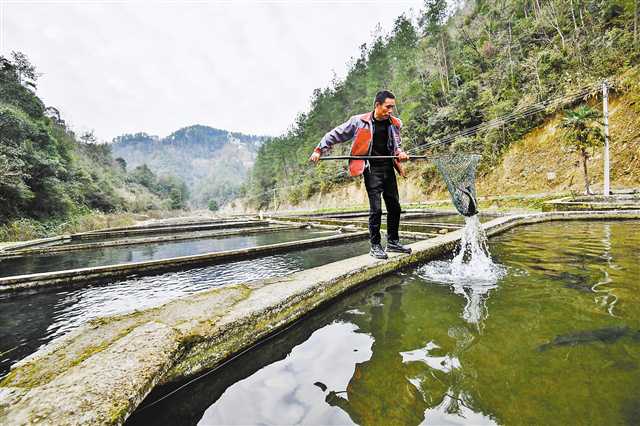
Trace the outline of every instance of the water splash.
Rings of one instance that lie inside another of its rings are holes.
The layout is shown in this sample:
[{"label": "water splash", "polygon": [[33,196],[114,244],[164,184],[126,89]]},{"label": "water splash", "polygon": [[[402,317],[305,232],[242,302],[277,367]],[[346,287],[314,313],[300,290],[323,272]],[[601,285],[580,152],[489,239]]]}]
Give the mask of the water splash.
[{"label": "water splash", "polygon": [[608,286],[613,281],[607,269],[616,269],[612,261],[613,257],[611,254],[612,249],[611,238],[611,225],[607,223],[604,227],[604,239],[601,240],[604,246],[604,252],[601,257],[605,259],[608,267],[598,267],[602,272],[604,277],[599,282],[592,286],[591,290],[598,295],[594,299],[596,304],[606,309],[610,316],[616,317],[613,311],[618,299],[613,289]]},{"label": "water splash", "polygon": [[453,259],[445,261],[432,261],[418,269],[417,274],[425,279],[450,285],[455,293],[463,296],[466,300],[466,305],[463,310],[462,318],[469,323],[477,324],[488,316],[484,302],[490,290],[497,287],[497,283],[506,273],[506,268],[501,265],[494,263],[488,249],[487,238],[478,216],[478,214],[470,217],[465,217],[465,223],[459,249]]}]

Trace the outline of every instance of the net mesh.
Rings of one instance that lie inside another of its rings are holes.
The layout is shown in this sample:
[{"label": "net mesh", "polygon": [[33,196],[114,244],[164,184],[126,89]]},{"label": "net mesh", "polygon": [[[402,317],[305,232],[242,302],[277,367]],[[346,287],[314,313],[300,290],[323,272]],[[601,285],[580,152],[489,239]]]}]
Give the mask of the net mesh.
[{"label": "net mesh", "polygon": [[459,213],[465,216],[472,216],[478,213],[475,186],[477,164],[482,157],[477,154],[453,153],[449,154],[440,154],[432,159],[445,182],[453,203]]}]

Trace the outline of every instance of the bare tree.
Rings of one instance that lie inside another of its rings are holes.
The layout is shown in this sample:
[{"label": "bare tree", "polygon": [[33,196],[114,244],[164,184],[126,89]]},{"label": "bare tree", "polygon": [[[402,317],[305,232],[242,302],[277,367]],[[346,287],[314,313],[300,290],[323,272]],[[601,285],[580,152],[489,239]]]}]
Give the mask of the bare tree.
[{"label": "bare tree", "polygon": [[79,139],[84,143],[87,144],[93,144],[97,143],[97,139],[95,135],[93,130],[85,132],[84,132],[80,135]]},{"label": "bare tree", "polygon": [[556,30],[559,35],[561,39],[562,48],[565,49],[565,38],[561,29],[559,18],[560,13],[557,8],[554,1],[550,1],[547,8],[544,9],[544,13],[550,25]]},{"label": "bare tree", "polygon": [[634,44],[637,43],[638,33],[638,24],[639,10],[639,6],[640,0],[636,0],[634,3]]}]

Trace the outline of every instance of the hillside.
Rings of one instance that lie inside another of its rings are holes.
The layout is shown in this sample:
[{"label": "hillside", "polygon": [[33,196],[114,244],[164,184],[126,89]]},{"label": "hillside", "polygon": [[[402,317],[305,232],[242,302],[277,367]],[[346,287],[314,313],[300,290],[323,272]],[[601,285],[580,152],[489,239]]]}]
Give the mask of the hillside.
[{"label": "hillside", "polygon": [[210,200],[215,200],[220,206],[232,199],[239,193],[249,171],[255,161],[256,153],[265,138],[222,130],[200,125],[194,125],[179,130],[163,138],[142,133],[119,136],[113,140],[112,147],[114,156],[123,158],[130,170],[145,164],[158,176],[172,175],[177,176],[185,182],[191,195],[191,203],[196,206],[206,206]]},{"label": "hillside", "polygon": [[[482,194],[493,195],[505,195],[550,192],[565,192],[584,193],[584,184],[578,155],[561,142],[558,127],[561,117],[557,114],[529,133],[524,138],[511,146],[497,166],[479,180],[478,189]],[[640,110],[640,80],[636,71],[634,90],[610,101],[610,176],[612,188],[640,188],[640,121],[638,117]],[[596,191],[602,191],[603,173],[603,149],[594,149],[592,157],[588,162],[590,181]]]},{"label": "hillside", "polygon": [[[378,90],[385,88],[395,93],[398,114],[404,123],[403,138],[405,149],[417,149],[417,153],[435,155],[443,151],[482,153],[480,189],[486,193],[544,192],[564,189],[582,191],[581,179],[573,170],[578,157],[558,144],[554,128],[566,113],[581,104],[582,100],[568,95],[587,88],[594,88],[590,102],[598,103],[597,86],[604,78],[614,81],[640,64],[640,40],[637,3],[631,0],[607,0],[588,2],[506,0],[501,2],[428,0],[416,19],[400,15],[389,34],[378,33],[349,61],[350,67],[344,80],[334,80],[328,88],[314,90],[309,110],[300,114],[287,133],[272,139],[261,147],[250,179],[249,194],[244,200],[257,210],[277,206],[304,206],[318,204],[318,200],[339,204],[353,195],[365,203],[363,191],[350,191],[354,184],[343,174],[344,164],[325,162],[310,173],[307,160],[314,147],[325,133],[353,115],[371,110],[373,97]],[[414,165],[414,179],[402,185],[405,199],[413,200],[438,194],[438,179],[433,165]],[[627,155],[631,162],[614,172],[614,185],[636,182],[633,170],[615,176],[635,161],[629,151],[635,146],[630,142],[614,160],[614,165]],[[515,111],[525,111],[485,131],[462,133],[467,129],[508,116]],[[596,180],[601,172],[599,153],[591,161],[592,175]],[[547,99],[563,99],[541,110],[535,107]],[[619,86],[611,97],[622,99],[627,88]],[[632,112],[625,119],[628,126],[636,126]],[[348,149],[347,143],[337,151]],[[344,196],[332,196],[344,192]]]},{"label": "hillside", "polygon": [[[584,193],[584,183],[578,154],[561,141],[559,125],[563,115],[558,112],[511,144],[501,157],[500,161],[488,171],[479,174],[477,182],[477,192],[480,197],[520,196],[541,194]],[[640,68],[635,68],[622,75],[618,89],[609,102],[610,132],[611,184],[612,189],[640,188],[640,73]],[[367,206],[366,192],[360,178],[352,178],[344,183],[296,204],[285,202],[272,203],[268,208],[282,210],[304,209],[310,210]],[[408,163],[409,178],[398,180],[401,202],[405,204],[448,199],[448,193],[440,176],[424,172],[431,167]],[[597,148],[592,151],[592,156],[588,162],[590,181],[594,190],[601,191],[603,178],[603,149]],[[601,108],[601,104],[591,102],[594,108]]]},{"label": "hillside", "polygon": [[77,135],[69,127],[56,107],[46,106],[36,93],[38,72],[24,54],[14,52],[8,57],[0,56],[0,239],[5,238],[7,229],[21,228],[24,224],[50,227],[62,223],[68,223],[78,217],[92,213],[135,212],[181,206],[174,204],[168,195],[172,187],[158,185],[153,176],[145,184],[125,171],[112,156],[109,145],[98,143],[92,133]]}]

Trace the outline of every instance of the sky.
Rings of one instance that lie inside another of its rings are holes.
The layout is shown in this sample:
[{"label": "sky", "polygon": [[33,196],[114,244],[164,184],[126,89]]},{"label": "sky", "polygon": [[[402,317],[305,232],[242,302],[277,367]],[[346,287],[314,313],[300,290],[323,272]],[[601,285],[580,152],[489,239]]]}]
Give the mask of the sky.
[{"label": "sky", "polygon": [[18,51],[25,53],[40,73],[37,93],[47,106],[55,106],[76,132],[93,130],[100,141],[109,141],[120,134],[143,132],[163,137],[180,128],[196,124],[257,135],[281,135],[292,124],[298,113],[307,111],[313,89],[327,87],[335,76],[345,78],[350,58],[359,56],[359,45],[370,42],[378,23],[387,34],[398,15],[417,16],[424,0],[333,0],[139,1],[95,1],[0,0],[0,54]]}]

